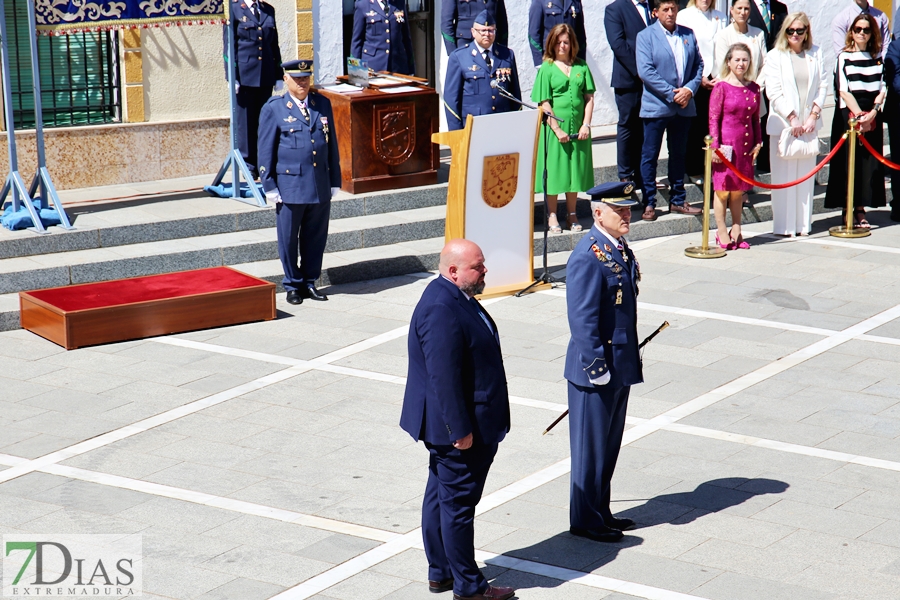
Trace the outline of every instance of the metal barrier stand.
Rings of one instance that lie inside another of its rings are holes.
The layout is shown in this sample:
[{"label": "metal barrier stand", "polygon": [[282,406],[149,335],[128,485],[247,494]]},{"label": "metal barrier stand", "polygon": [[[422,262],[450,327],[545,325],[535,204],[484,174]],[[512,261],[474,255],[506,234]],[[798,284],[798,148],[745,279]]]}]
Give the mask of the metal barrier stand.
[{"label": "metal barrier stand", "polygon": [[725,250],[719,247],[709,247],[709,233],[710,207],[712,199],[712,156],[713,150],[711,146],[713,140],[711,136],[707,135],[704,139],[705,145],[705,165],[703,187],[704,202],[703,213],[702,246],[696,247],[689,247],[685,249],[685,255],[691,258],[718,258],[726,255]]},{"label": "metal barrier stand", "polygon": [[855,175],[855,164],[857,145],[857,138],[859,134],[859,122],[852,117],[849,121],[849,139],[847,179],[847,203],[845,211],[845,225],[830,227],[829,232],[831,236],[846,238],[859,238],[871,235],[871,229],[853,226],[854,213]]}]

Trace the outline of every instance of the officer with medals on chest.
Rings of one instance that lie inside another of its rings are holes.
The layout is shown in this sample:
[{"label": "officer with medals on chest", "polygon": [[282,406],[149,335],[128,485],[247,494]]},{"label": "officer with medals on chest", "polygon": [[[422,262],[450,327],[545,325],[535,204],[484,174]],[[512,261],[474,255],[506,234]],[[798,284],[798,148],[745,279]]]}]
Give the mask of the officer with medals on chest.
[{"label": "officer with medals on chest", "polygon": [[473,42],[471,31],[474,25],[475,17],[479,15],[482,10],[486,10],[495,18],[497,30],[495,42],[499,43],[505,46],[508,45],[508,20],[504,0],[444,0],[442,4],[441,31],[448,57],[457,49]]},{"label": "officer with medals on chest", "polygon": [[[235,42],[236,127],[239,149],[244,160],[253,175],[258,176],[257,142],[260,113],[263,106],[272,95],[273,87],[282,77],[281,59],[274,9],[271,5],[260,0],[233,0],[230,4],[230,22]],[[228,56],[228,39],[227,30],[223,28],[224,56]],[[226,78],[228,67],[226,63]]]},{"label": "officer with medals on chest", "polygon": [[496,22],[492,14],[485,10],[476,17],[471,30],[475,42],[453,52],[448,59],[443,98],[449,131],[464,128],[467,115],[478,116],[519,110],[520,105],[504,97],[498,89],[490,87],[493,80],[515,98],[522,99],[514,53],[511,49],[493,42],[497,31]]},{"label": "officer with medals on chest", "polygon": [[624,237],[630,230],[631,208],[638,203],[630,197],[634,185],[629,182],[615,182],[600,185],[588,191],[592,198],[593,226],[577,245],[567,264],[567,307],[571,338],[567,350],[564,375],[568,382],[568,395],[571,459],[570,506],[570,531],[573,535],[601,542],[615,542],[623,537],[622,531],[635,527],[634,521],[613,517],[610,506],[611,482],[623,436],[630,387],[643,381],[636,322],[639,266]]},{"label": "officer with medals on chest", "polygon": [[546,37],[554,26],[563,23],[569,24],[575,32],[579,47],[578,58],[586,61],[586,49],[587,45],[582,0],[533,0],[529,9],[528,40],[535,68],[541,66]]},{"label": "officer with medals on chest", "polygon": [[387,71],[400,74],[415,75],[414,57],[408,19],[408,9],[405,0],[356,0],[350,51],[351,56],[362,60],[374,71]]},{"label": "officer with medals on chest", "polygon": [[268,200],[276,202],[276,219],[279,256],[284,270],[283,286],[287,292],[287,302],[300,305],[304,298],[321,301],[327,300],[326,296],[316,289],[315,283],[320,276],[329,223],[331,198],[341,186],[341,174],[338,149],[331,105],[328,99],[311,90],[313,60],[294,60],[283,63],[286,94],[274,96],[263,107],[260,120],[259,139],[260,178]]}]

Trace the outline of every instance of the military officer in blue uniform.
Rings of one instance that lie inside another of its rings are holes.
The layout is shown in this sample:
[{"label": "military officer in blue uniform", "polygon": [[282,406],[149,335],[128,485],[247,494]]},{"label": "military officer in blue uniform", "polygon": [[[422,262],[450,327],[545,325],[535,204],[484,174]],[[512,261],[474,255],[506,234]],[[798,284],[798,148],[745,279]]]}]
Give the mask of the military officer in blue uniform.
[{"label": "military officer in blue uniform", "polygon": [[520,105],[504,97],[499,90],[491,87],[491,82],[495,80],[514,97],[521,99],[521,94],[514,52],[510,49],[493,41],[497,31],[495,19],[491,13],[484,9],[474,20],[471,31],[474,38],[473,42],[453,52],[448,59],[443,98],[449,130],[463,129],[467,115],[477,116],[519,110]]},{"label": "military officer in blue uniform", "polygon": [[279,255],[284,271],[283,283],[289,304],[299,304],[306,298],[323,301],[328,299],[314,285],[320,275],[329,222],[331,198],[342,184],[338,149],[331,105],[328,99],[311,90],[311,77],[314,65],[312,60],[293,60],[283,63],[286,93],[282,96],[274,96],[264,106],[261,113],[259,133],[259,157],[260,179],[268,199],[276,203],[276,218]]},{"label": "military officer in blue uniform", "polygon": [[[271,96],[273,87],[282,77],[281,59],[274,9],[271,5],[261,0],[232,0],[230,6],[230,21],[235,41],[236,89],[236,126],[239,149],[252,174],[257,177],[257,154],[258,124],[262,107]],[[224,47],[224,56],[228,56],[227,45],[228,41],[227,30],[223,29]]]},{"label": "military officer in blue uniform", "polygon": [[588,191],[592,198],[593,226],[577,245],[567,263],[567,307],[571,338],[567,350],[564,375],[568,382],[568,397],[571,453],[570,532],[574,535],[602,542],[615,542],[623,537],[622,531],[634,528],[634,521],[613,517],[610,507],[610,486],[623,435],[630,387],[643,381],[636,324],[639,266],[624,237],[630,230],[631,208],[639,203],[631,198],[633,182],[615,182],[600,185]]},{"label": "military officer in blue uniform", "polygon": [[414,75],[415,71],[413,50],[411,41],[406,0],[356,0],[350,51],[351,56],[363,60],[373,71],[388,71],[400,74]]},{"label": "military officer in blue uniform", "polygon": [[505,46],[508,45],[508,26],[507,15],[504,0],[444,0],[442,5],[441,26],[441,31],[448,57],[457,49],[473,42],[474,39],[471,32],[476,17],[483,10],[487,10],[494,18],[497,25],[496,42]]},{"label": "military officer in blue uniform", "polygon": [[586,61],[586,49],[587,45],[582,0],[532,0],[529,12],[528,39],[535,67],[539,67],[542,62],[545,41],[548,34],[553,27],[561,23],[568,23],[575,32],[579,47],[578,58]]}]

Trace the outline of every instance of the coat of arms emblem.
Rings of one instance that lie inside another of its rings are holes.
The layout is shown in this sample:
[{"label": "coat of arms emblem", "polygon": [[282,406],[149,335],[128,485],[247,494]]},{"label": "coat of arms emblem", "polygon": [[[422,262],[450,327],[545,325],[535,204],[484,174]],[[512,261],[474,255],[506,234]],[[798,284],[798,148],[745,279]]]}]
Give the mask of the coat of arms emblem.
[{"label": "coat of arms emblem", "polygon": [[486,204],[494,208],[501,208],[507,205],[514,197],[517,189],[519,158],[519,152],[501,155],[489,156],[484,157],[482,184],[482,196]]},{"label": "coat of arms emblem", "polygon": [[415,147],[415,115],[414,106],[412,102],[376,106],[374,111],[374,139],[376,152],[382,161],[390,165],[397,165],[403,163],[411,157]]}]

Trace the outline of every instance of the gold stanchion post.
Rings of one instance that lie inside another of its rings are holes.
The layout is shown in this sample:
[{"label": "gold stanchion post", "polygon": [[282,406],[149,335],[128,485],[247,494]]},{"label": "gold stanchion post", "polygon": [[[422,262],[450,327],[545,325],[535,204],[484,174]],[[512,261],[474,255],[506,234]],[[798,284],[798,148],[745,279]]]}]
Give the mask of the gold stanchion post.
[{"label": "gold stanchion post", "polygon": [[853,225],[855,174],[855,161],[857,148],[858,122],[856,119],[849,119],[848,143],[847,198],[845,221],[844,225],[831,227],[829,230],[831,236],[846,238],[859,238],[871,235],[871,231],[867,228],[855,227]]},{"label": "gold stanchion post", "polygon": [[704,197],[702,238],[702,245],[698,247],[689,247],[685,249],[685,255],[692,258],[717,258],[725,256],[725,250],[717,246],[713,248],[709,247],[709,236],[710,208],[712,200],[712,158],[713,150],[711,146],[713,140],[711,136],[707,135],[704,140],[705,144],[705,165],[703,191]]}]

